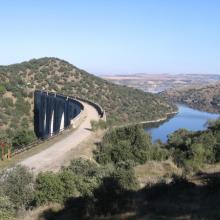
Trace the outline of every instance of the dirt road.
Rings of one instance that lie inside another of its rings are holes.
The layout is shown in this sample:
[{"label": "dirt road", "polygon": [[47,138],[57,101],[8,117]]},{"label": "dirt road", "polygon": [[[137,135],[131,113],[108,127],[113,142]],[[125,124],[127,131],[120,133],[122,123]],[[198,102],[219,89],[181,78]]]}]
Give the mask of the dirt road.
[{"label": "dirt road", "polygon": [[86,118],[84,120],[76,130],[71,134],[58,142],[55,143],[45,150],[22,161],[20,164],[24,165],[30,168],[34,173],[38,173],[42,171],[56,170],[59,169],[62,164],[62,162],[70,150],[77,147],[80,143],[88,138],[91,134],[91,128],[90,121],[93,120],[99,120],[99,116],[95,108],[90,105],[86,103],[82,102],[84,106],[84,114],[86,114]]}]

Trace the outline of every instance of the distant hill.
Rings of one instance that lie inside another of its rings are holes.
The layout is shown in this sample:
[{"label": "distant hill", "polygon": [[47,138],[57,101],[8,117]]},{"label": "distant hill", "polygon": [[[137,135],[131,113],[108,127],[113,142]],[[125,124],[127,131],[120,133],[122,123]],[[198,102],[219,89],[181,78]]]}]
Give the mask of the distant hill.
[{"label": "distant hill", "polygon": [[173,88],[186,87],[190,85],[195,86],[202,85],[206,85],[217,82],[219,79],[220,81],[220,75],[208,74],[170,74],[166,73],[162,74],[150,74],[138,73],[140,74],[118,75],[104,75],[101,77],[107,80],[120,85],[124,85],[135,88],[140,89],[147,92],[157,93],[165,90]]},{"label": "distant hill", "polygon": [[220,113],[220,82],[214,84],[206,86],[187,87],[182,89],[173,89],[165,91],[159,94],[162,96],[162,97],[170,101],[174,102],[178,102],[186,104],[194,108],[205,111],[217,113]]},{"label": "distant hill", "polygon": [[135,89],[130,88],[123,86],[116,85],[105,80],[90,74],[85,71],[80,69],[65,61],[55,58],[43,58],[39,59],[34,59],[23,63],[6,66],[0,66],[0,127],[1,131],[5,130],[13,136],[13,133],[20,129],[23,129],[33,131],[33,93],[35,89],[44,89],[74,96],[78,96],[98,102],[106,111],[108,121],[110,121],[114,124],[118,124],[136,122],[155,119],[165,116],[168,112],[174,111],[175,107],[171,105],[161,97]]}]

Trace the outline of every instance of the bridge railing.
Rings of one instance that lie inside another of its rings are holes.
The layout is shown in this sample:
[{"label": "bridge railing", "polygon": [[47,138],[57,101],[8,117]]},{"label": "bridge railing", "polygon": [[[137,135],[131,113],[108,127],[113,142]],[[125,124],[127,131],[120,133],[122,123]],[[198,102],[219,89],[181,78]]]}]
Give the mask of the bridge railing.
[{"label": "bridge railing", "polygon": [[66,132],[66,130],[71,128],[71,125],[66,127],[65,128],[60,130],[61,131],[55,132],[43,138],[37,139],[36,140],[32,142],[27,145],[21,145],[20,144],[19,149],[14,150],[11,154],[13,156],[17,155],[18,154],[28,150],[38,145],[46,142],[53,139],[58,136],[64,133],[65,130]]},{"label": "bridge railing", "polygon": [[76,99],[77,100],[85,102],[89,104],[94,107],[97,111],[101,119],[103,119],[105,116],[105,112],[101,106],[97,103],[83,98],[79,97],[78,96],[74,97],[71,96],[71,97]]}]

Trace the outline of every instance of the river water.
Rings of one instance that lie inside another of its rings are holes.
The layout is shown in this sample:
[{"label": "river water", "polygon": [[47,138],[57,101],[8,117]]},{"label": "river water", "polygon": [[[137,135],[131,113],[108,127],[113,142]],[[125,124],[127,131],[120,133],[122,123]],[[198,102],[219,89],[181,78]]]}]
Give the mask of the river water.
[{"label": "river water", "polygon": [[205,130],[207,127],[207,121],[209,120],[213,120],[218,119],[220,115],[206,112],[199,111],[183,105],[177,105],[178,107],[179,112],[177,114],[166,121],[165,122],[148,125],[149,126],[144,129],[152,136],[152,141],[154,142],[159,139],[163,142],[167,142],[167,136],[173,132],[181,128],[184,128],[193,131]]}]

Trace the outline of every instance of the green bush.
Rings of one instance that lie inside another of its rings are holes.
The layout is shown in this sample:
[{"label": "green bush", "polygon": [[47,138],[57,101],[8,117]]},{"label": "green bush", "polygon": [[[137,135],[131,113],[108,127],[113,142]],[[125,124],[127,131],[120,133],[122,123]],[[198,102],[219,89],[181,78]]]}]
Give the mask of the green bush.
[{"label": "green bush", "polygon": [[144,130],[141,126],[130,126],[128,127],[118,128],[108,131],[104,137],[98,149],[95,153],[95,157],[97,161],[102,164],[113,163],[115,164],[121,161],[134,161],[135,163],[142,164],[149,160],[153,158],[157,158],[156,153],[154,155],[153,151],[159,149],[154,148],[151,142],[151,138]]},{"label": "green bush", "polygon": [[12,98],[3,98],[2,101],[1,106],[7,109],[8,108],[13,107],[13,102]]},{"label": "green bush", "polygon": [[17,132],[13,134],[12,143],[12,145],[14,149],[18,149],[22,147],[27,145],[32,142],[36,139],[36,137],[33,131],[27,130],[22,130],[24,129],[20,130],[16,131]]},{"label": "green bush", "polygon": [[95,131],[99,129],[106,129],[108,125],[109,125],[111,124],[107,124],[104,120],[100,119],[99,121],[95,121],[93,120],[89,123],[91,123],[92,131]]},{"label": "green bush", "polygon": [[6,91],[6,89],[4,85],[0,85],[0,94],[4,94]]},{"label": "green bush", "polygon": [[17,114],[21,116],[24,115],[26,116],[30,114],[31,106],[29,102],[25,101],[23,97],[21,98],[19,97],[16,102],[15,105]]},{"label": "green bush", "polygon": [[69,166],[66,168],[64,168],[64,170],[68,170],[77,175],[81,175],[90,177],[95,176],[99,168],[97,164],[88,160],[80,159],[76,159],[71,161]]},{"label": "green bush", "polygon": [[111,166],[101,166],[95,163],[88,160],[80,159],[76,159],[71,161],[70,165],[62,170],[66,171],[65,170],[72,172],[73,176],[77,176],[76,181],[76,187],[78,191],[81,195],[85,195],[90,196],[93,194],[93,190],[101,183],[103,177],[109,176],[113,171],[115,169]]},{"label": "green bush", "polygon": [[[86,176],[86,173],[83,173],[76,175],[71,168],[66,168],[57,173],[48,172],[39,174],[36,181],[35,203],[38,205],[41,204],[46,204],[52,202],[61,203],[61,204],[65,202],[66,200],[70,198],[75,197],[82,195],[86,195],[88,196],[92,195],[93,191],[98,185],[100,183],[98,178],[95,176],[89,176],[91,177]],[[80,166],[79,164],[78,167]]]},{"label": "green bush", "polygon": [[45,172],[47,173],[43,173],[39,174],[36,180],[36,184],[35,201],[37,205],[52,202],[62,203],[65,197],[65,191],[64,184],[61,179],[59,175],[55,173],[51,172]]},{"label": "green bush", "polygon": [[22,166],[18,166],[5,173],[4,188],[5,195],[7,195],[10,199],[10,200],[18,210],[20,208],[28,207],[33,200],[34,192],[34,181],[33,176],[28,170],[28,169]]},{"label": "green bush", "polygon": [[0,196],[0,219],[3,220],[10,220],[15,219],[15,213],[14,204],[11,202],[9,197],[5,196]]},{"label": "green bush", "polygon": [[117,180],[118,183],[122,189],[130,190],[134,190],[138,188],[138,183],[136,178],[135,175],[134,171],[132,167],[130,167],[126,169],[123,167],[117,167],[111,176],[112,177]]},{"label": "green bush", "polygon": [[197,170],[201,168],[205,163],[213,163],[217,160],[218,148],[218,139],[216,135],[217,134],[213,126],[212,128],[202,132],[190,132],[184,129],[179,130],[170,135],[166,147],[169,150],[178,166],[181,166],[187,170]]}]

